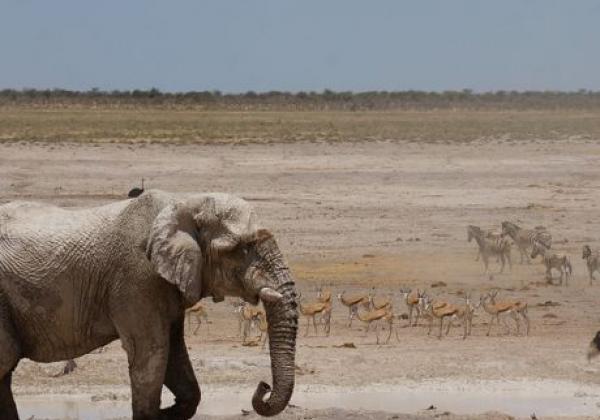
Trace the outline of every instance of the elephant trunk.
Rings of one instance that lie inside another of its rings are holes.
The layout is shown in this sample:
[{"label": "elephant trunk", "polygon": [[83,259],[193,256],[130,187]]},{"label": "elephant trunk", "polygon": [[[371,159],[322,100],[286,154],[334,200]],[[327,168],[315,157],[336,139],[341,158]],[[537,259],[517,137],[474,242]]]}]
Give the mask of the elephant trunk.
[{"label": "elephant trunk", "polygon": [[[258,385],[252,400],[253,408],[261,416],[275,416],[285,409],[292,395],[295,381],[295,357],[296,337],[298,326],[298,317],[294,284],[287,272],[279,277],[277,290],[284,297],[275,303],[263,302],[267,317],[273,386],[272,390],[268,383],[262,382]],[[265,400],[265,395],[270,392],[270,396]]]}]

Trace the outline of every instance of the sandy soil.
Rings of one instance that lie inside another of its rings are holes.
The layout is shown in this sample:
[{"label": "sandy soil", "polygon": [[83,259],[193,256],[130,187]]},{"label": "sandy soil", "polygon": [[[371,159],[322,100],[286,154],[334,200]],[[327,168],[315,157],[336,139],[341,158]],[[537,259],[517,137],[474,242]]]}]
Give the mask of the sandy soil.
[{"label": "sandy soil", "polygon": [[[461,418],[442,415],[447,410],[460,414],[496,411],[525,417],[534,412],[547,416],[596,417],[600,414],[600,363],[587,364],[584,357],[587,344],[600,325],[600,284],[589,285],[580,247],[585,243],[600,247],[600,195],[600,150],[594,141],[541,141],[476,142],[469,144],[366,143],[206,146],[27,144],[0,144],[0,203],[16,199],[42,200],[65,206],[88,206],[119,199],[144,176],[147,187],[178,191],[225,191],[238,194],[253,202],[265,224],[274,230],[289,260],[304,296],[313,296],[317,286],[325,285],[336,293],[343,290],[364,290],[376,285],[379,294],[393,296],[396,314],[407,311],[399,296],[399,287],[426,287],[431,294],[460,302],[459,292],[472,290],[475,296],[492,287],[499,287],[503,296],[527,299],[533,328],[529,337],[508,336],[498,327],[486,338],[488,315],[478,311],[472,337],[462,341],[458,327],[441,340],[427,336],[425,327],[407,328],[405,320],[399,319],[389,345],[375,345],[375,336],[358,323],[349,330],[345,325],[346,308],[335,306],[331,337],[304,335],[306,319],[302,320],[298,346],[296,407],[281,418]],[[242,347],[231,305],[208,303],[210,322],[188,339],[192,360],[205,393],[200,412],[233,415],[249,407],[251,395],[258,380],[269,379],[269,355],[256,347]],[[34,401],[84,400],[97,412],[101,404],[129,405],[126,357],[116,341],[103,352],[79,358],[77,371],[67,377],[53,378],[63,364],[43,365],[23,360],[14,375],[14,388],[24,412],[41,417]],[[547,286],[540,261],[530,265],[519,265],[518,251],[513,252],[514,267],[511,273],[484,275],[482,262],[475,262],[476,245],[466,243],[466,224],[496,227],[505,219],[527,226],[545,225],[555,237],[555,248],[569,253],[575,273],[569,287]],[[72,403],[57,416],[88,417],[74,410]],[[480,414],[479,418],[507,418],[500,415]],[[445,287],[430,288],[438,280],[446,283]],[[422,411],[431,405],[438,407],[434,412]],[[350,402],[341,395],[356,395]],[[224,403],[210,406],[210,399]]]}]

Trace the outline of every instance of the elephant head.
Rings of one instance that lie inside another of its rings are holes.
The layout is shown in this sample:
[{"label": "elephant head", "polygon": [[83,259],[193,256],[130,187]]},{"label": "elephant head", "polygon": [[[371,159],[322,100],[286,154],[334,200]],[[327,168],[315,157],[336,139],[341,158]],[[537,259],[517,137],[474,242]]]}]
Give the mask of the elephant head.
[{"label": "elephant head", "polygon": [[[263,381],[259,384],[252,401],[257,413],[264,416],[276,415],[286,407],[294,389],[295,345],[298,322],[294,282],[289,269],[272,234],[267,230],[257,227],[253,210],[246,201],[226,194],[212,194],[192,197],[172,203],[164,208],[154,220],[148,243],[147,254],[156,271],[167,281],[177,286],[189,305],[206,296],[212,296],[213,300],[220,301],[226,296],[238,296],[253,304],[262,301],[267,315],[273,385],[273,389]],[[265,400],[265,395],[270,392],[270,397]]]}]

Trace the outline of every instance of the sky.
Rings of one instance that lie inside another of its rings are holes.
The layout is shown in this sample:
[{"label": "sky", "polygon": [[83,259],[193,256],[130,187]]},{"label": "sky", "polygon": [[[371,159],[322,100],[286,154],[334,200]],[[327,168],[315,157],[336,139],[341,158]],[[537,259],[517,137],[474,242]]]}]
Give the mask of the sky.
[{"label": "sky", "polygon": [[508,90],[600,90],[600,0],[411,0],[171,0],[0,0],[0,88],[47,88],[120,90],[157,88],[163,91],[218,90],[225,92],[324,90],[421,90],[436,91],[470,89],[477,91]]}]

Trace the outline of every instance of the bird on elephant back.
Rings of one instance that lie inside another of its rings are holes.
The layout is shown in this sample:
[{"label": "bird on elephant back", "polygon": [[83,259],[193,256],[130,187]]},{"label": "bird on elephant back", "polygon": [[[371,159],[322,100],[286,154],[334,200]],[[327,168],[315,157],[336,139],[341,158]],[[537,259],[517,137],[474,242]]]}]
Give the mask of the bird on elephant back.
[{"label": "bird on elephant back", "polygon": [[[94,208],[71,210],[44,204],[19,201],[0,206],[0,413],[3,420],[19,419],[11,389],[11,374],[22,357],[44,363],[72,359],[119,339],[128,357],[133,419],[188,419],[195,414],[201,394],[184,342],[185,310],[207,296],[218,302],[231,295],[255,305],[262,301],[267,317],[273,388],[260,381],[252,399],[254,410],[262,416],[277,415],[287,406],[294,388],[295,351],[298,322],[295,287],[291,273],[274,237],[268,230],[258,227],[254,210],[245,200],[226,194],[174,194],[153,190],[138,197]],[[163,384],[175,395],[175,404],[167,408],[159,408]]]}]

